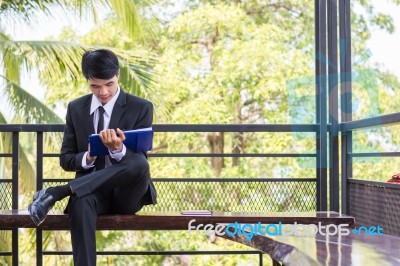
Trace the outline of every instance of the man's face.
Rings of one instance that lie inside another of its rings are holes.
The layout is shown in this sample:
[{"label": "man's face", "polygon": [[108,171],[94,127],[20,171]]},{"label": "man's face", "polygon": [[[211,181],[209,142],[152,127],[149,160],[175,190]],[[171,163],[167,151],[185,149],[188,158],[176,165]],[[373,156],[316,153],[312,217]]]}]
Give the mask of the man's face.
[{"label": "man's face", "polygon": [[112,97],[116,94],[118,87],[118,75],[116,75],[110,79],[102,79],[92,78],[88,80],[89,87],[93,94],[97,97],[100,102],[104,105],[111,100]]}]

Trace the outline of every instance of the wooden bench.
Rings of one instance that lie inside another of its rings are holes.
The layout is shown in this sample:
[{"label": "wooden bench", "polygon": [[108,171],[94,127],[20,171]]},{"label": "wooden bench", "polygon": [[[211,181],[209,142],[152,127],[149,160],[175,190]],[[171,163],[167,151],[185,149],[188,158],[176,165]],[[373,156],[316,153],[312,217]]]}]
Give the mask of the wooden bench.
[{"label": "wooden bench", "polygon": [[[140,214],[134,215],[99,215],[97,222],[97,229],[102,230],[188,230],[188,224],[192,219],[196,219],[196,224],[213,224],[224,223],[256,224],[260,222],[263,224],[277,224],[280,222],[283,224],[316,224],[320,223],[323,225],[333,224],[337,225],[342,224],[346,224],[353,228],[355,224],[354,218],[334,212],[305,212],[283,213],[263,213],[259,212],[249,213],[230,213],[215,212],[211,215],[207,216],[187,215],[182,215],[178,212],[140,212]],[[26,210],[14,210],[12,211],[0,211],[0,229],[29,228],[36,228]],[[37,228],[45,230],[69,230],[68,218],[67,215],[58,213],[51,212],[43,223]]]},{"label": "wooden bench", "polygon": [[[140,212],[140,214],[134,215],[99,215],[97,222],[97,230],[188,230],[188,225],[190,221],[195,220],[193,226],[209,224],[228,224],[236,222],[240,224],[276,224],[280,223],[285,224],[320,224],[324,225],[333,224],[346,224],[350,227],[354,227],[355,223],[354,218],[334,212],[306,212],[284,213],[263,213],[259,212],[245,213],[231,213],[215,212],[211,215],[207,216],[187,215],[181,215],[180,212]],[[0,211],[0,230],[8,230],[20,228],[36,228],[26,210],[12,210],[10,211]],[[69,230],[68,218],[65,214],[50,212],[45,221],[37,228],[43,230]],[[39,256],[37,260],[37,265],[42,265],[42,260]],[[279,262],[275,258],[271,257],[275,264]],[[229,240],[238,241],[232,238]],[[262,265],[262,259],[259,264]]]}]

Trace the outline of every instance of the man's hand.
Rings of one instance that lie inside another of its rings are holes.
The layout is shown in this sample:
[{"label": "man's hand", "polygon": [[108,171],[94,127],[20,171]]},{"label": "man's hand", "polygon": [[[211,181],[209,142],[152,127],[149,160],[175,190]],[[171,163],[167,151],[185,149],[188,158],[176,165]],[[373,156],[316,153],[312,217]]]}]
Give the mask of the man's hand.
[{"label": "man's hand", "polygon": [[88,144],[88,152],[86,156],[86,164],[88,165],[94,161],[97,157],[97,156],[90,157],[90,144]]},{"label": "man's hand", "polygon": [[112,129],[108,129],[102,130],[99,134],[100,138],[105,146],[110,150],[117,150],[122,149],[123,142],[126,138],[123,132],[123,131],[118,128],[117,129],[117,130]]}]

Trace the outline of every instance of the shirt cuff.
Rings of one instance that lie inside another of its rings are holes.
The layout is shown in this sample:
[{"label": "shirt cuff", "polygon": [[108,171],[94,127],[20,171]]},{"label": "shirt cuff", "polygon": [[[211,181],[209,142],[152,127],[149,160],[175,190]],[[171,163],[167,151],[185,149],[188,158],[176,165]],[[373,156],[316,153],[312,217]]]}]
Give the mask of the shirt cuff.
[{"label": "shirt cuff", "polygon": [[126,148],[124,144],[123,143],[122,150],[123,151],[116,153],[111,153],[110,149],[109,151],[110,157],[115,160],[118,161],[119,161],[125,156],[126,152]]},{"label": "shirt cuff", "polygon": [[88,152],[85,152],[82,158],[82,166],[84,169],[88,169],[92,167],[94,167],[94,161],[92,161],[92,162],[88,164],[86,163],[86,159]]}]

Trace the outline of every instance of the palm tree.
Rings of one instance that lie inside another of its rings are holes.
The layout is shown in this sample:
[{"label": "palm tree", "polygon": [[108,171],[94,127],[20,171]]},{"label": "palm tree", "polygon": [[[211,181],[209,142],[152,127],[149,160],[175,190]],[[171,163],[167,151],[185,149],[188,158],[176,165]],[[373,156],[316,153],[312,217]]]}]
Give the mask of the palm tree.
[{"label": "palm tree", "polygon": [[[37,73],[55,80],[66,79],[76,83],[81,78],[80,67],[81,56],[86,49],[98,47],[89,47],[79,44],[54,41],[25,41],[14,40],[1,29],[5,24],[9,25],[16,21],[22,21],[28,25],[41,13],[51,17],[55,6],[59,6],[78,11],[79,15],[83,16],[85,12],[89,12],[96,20],[98,16],[97,11],[99,7],[113,11],[132,40],[139,42],[144,42],[152,37],[151,28],[144,29],[139,14],[139,9],[152,4],[154,0],[78,0],[72,1],[50,0],[30,0],[26,1],[0,0],[0,140],[0,146],[1,152],[10,153],[11,135],[1,131],[1,124],[14,123],[64,123],[64,119],[60,118],[54,111],[21,86],[21,78],[23,70],[29,74]],[[154,59],[150,57],[142,58],[141,54],[112,47],[111,49],[119,56],[121,64],[120,82],[122,86],[137,95],[151,99],[155,87],[157,76],[151,69]],[[20,147],[20,173],[21,179],[19,193],[32,193],[35,189],[35,172],[25,147]],[[0,160],[0,170],[3,174],[11,166]],[[4,244],[9,249],[9,243],[0,241],[0,250],[4,250]],[[0,232],[2,235],[6,232]]]},{"label": "palm tree", "polygon": [[[23,41],[13,40],[2,31],[0,27],[0,77],[1,103],[0,114],[2,119],[1,123],[64,123],[62,119],[52,110],[21,86],[21,69],[23,68],[29,73],[39,72],[53,80],[58,80],[68,78],[72,82],[76,82],[81,78],[80,67],[81,56],[88,47],[79,44],[54,41]],[[100,5],[113,9],[116,15],[126,29],[128,35],[133,39],[142,42],[152,34],[144,31],[137,9],[150,5],[153,1],[108,0],[88,1],[82,0],[72,1],[50,0],[34,0],[26,1],[0,0],[0,26],[7,20],[8,25],[12,20],[22,20],[28,23],[41,12],[51,17],[52,7],[59,5],[65,5],[65,1],[70,4],[65,6],[70,9],[75,8],[82,15],[85,9],[92,11],[93,17],[97,17],[97,9]],[[121,62],[121,84],[135,94],[144,97],[151,98],[156,82],[156,76],[150,66],[154,58],[142,58],[130,51],[112,48],[119,57]]]},{"label": "palm tree", "polygon": [[[38,101],[24,89],[20,87],[21,71],[22,66],[30,73],[34,71],[39,71],[55,80],[59,80],[66,77],[75,82],[81,76],[80,69],[80,58],[84,51],[89,48],[78,44],[50,41],[19,41],[13,40],[0,29],[0,68],[5,72],[0,77],[4,100],[13,107],[13,114],[23,118],[28,123],[62,123],[62,120],[54,112]],[[156,77],[149,66],[153,59],[149,58],[144,59],[129,51],[112,48],[121,59],[121,82],[124,87],[132,89],[135,94],[151,98],[151,92],[154,87]],[[76,7],[82,15],[83,9],[93,11],[93,17],[97,17],[96,4],[101,4],[113,8],[118,18],[126,29],[128,35],[134,39],[142,42],[151,35],[151,31],[146,35],[138,14],[138,8],[151,4],[151,0],[143,1],[115,0],[82,1],[76,1],[75,6],[66,6],[70,8]],[[24,1],[22,5],[19,1],[3,0],[0,4],[0,25],[6,21],[22,19],[29,23],[32,16],[36,17],[39,10],[51,16],[51,6],[62,5],[63,1],[55,0],[40,0]]]}]

